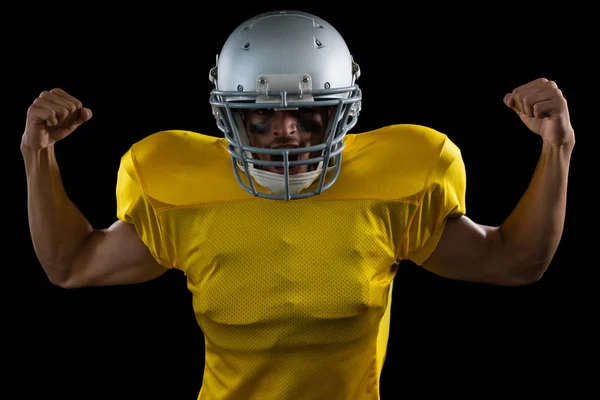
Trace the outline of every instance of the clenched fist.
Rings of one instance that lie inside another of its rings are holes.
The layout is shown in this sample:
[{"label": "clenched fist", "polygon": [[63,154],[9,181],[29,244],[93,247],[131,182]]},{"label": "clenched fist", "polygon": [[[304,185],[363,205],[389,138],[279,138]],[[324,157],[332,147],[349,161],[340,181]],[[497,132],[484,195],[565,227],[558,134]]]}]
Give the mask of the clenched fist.
[{"label": "clenched fist", "polygon": [[92,117],[92,113],[90,109],[83,107],[82,102],[59,88],[48,91],[43,91],[28,109],[27,114],[25,130],[22,140],[22,146],[35,150],[40,150],[65,137],[72,133],[78,126],[87,121]]},{"label": "clenched fist", "polygon": [[574,144],[575,139],[574,134],[574,130],[570,121],[568,106],[565,98],[555,82],[544,78],[540,78],[515,88],[511,93],[506,94],[504,98],[504,103],[515,111],[526,126],[533,132],[541,136],[547,142],[558,145],[567,144]]}]

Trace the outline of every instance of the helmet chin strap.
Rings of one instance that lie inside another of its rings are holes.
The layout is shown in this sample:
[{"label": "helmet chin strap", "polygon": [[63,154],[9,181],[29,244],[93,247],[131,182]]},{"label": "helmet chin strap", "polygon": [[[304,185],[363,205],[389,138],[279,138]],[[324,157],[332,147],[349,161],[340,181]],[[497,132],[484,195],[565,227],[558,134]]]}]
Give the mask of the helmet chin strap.
[{"label": "helmet chin strap", "polygon": [[[258,168],[251,163],[248,165],[251,176],[257,181],[255,182],[267,189],[271,194],[280,195],[285,194],[286,188],[286,180],[283,174],[276,173]],[[290,194],[297,194],[308,187],[321,175],[323,162],[320,161],[316,170],[288,176]],[[238,164],[238,168],[244,170],[242,166]],[[331,167],[327,169],[328,172],[335,167]]]}]

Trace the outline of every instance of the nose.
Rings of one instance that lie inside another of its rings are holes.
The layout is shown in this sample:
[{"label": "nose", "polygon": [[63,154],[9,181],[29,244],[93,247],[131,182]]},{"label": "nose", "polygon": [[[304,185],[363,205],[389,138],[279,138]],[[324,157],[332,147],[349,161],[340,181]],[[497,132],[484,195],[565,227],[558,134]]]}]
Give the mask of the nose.
[{"label": "nose", "polygon": [[298,128],[296,118],[290,113],[286,111],[277,111],[274,116],[272,121],[272,125],[273,133],[277,135],[284,136],[291,136],[297,133]]}]

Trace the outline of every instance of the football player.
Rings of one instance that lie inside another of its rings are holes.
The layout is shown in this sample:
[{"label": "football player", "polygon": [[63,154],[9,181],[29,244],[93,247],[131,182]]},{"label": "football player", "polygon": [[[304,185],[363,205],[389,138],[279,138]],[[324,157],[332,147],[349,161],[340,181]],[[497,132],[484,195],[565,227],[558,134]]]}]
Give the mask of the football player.
[{"label": "football player", "polygon": [[93,227],[65,193],[54,151],[56,144],[93,116],[83,102],[59,88],[42,92],[29,108],[21,148],[26,165],[30,229],[35,252],[51,283],[66,288],[113,285],[148,281],[173,268],[185,272],[197,320],[205,336],[205,370],[199,399],[222,398],[252,400],[311,399],[379,399],[379,379],[387,347],[392,285],[400,261],[409,260],[436,274],[453,279],[499,285],[525,285],[540,279],[550,264],[563,232],[569,164],[575,139],[565,98],[554,81],[540,78],[510,90],[503,101],[543,143],[536,170],[522,198],[500,226],[484,226],[467,217],[465,201],[465,169],[460,150],[447,135],[425,126],[402,124],[351,134],[361,111],[362,93],[357,82],[361,71],[344,40],[332,25],[315,15],[294,11],[277,11],[258,15],[240,25],[227,39],[208,78],[215,84],[209,100],[221,137],[180,130],[159,131],[134,144],[122,157],[117,182],[117,220],[110,228]]}]

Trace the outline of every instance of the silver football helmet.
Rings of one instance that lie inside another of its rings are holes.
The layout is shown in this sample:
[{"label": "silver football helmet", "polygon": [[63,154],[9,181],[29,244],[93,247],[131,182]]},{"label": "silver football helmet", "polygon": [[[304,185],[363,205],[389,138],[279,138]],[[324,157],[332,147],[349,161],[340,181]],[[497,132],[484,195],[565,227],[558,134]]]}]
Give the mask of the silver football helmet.
[{"label": "silver football helmet", "polygon": [[[242,188],[255,196],[271,199],[288,200],[304,198],[317,195],[331,187],[339,175],[345,134],[356,124],[361,107],[362,94],[356,82],[361,72],[341,35],[332,25],[314,15],[297,11],[275,11],[260,14],[246,21],[236,28],[226,41],[208,77],[214,85],[209,101],[218,126],[226,138],[235,176]],[[243,120],[243,111],[250,109],[296,110],[302,107],[332,107],[322,142],[299,148],[261,148],[251,146]],[[308,172],[290,174],[288,170],[299,165],[309,165]],[[281,174],[267,171],[265,166],[278,166]],[[309,159],[298,159],[299,153],[310,154]],[[311,186],[318,177],[320,182],[310,190],[302,192]],[[258,154],[268,154],[268,159],[259,159]],[[255,183],[265,188],[267,192],[258,190]],[[241,173],[246,173],[247,183],[242,179]]]}]

